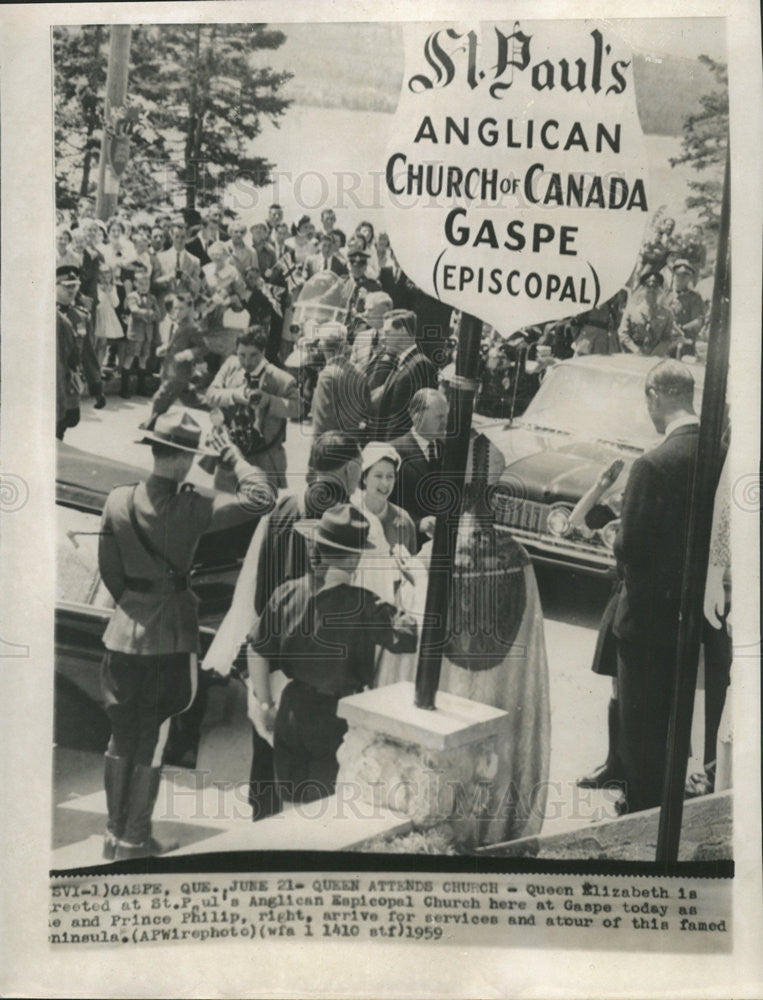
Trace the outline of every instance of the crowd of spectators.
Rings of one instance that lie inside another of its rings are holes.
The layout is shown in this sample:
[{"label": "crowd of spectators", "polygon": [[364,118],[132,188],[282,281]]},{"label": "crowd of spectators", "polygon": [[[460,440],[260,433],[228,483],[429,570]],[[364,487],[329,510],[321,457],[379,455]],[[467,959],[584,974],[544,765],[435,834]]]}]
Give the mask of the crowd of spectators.
[{"label": "crowd of spectators", "polygon": [[[293,363],[295,346],[308,331],[293,321],[302,290],[319,274],[331,276],[333,318],[344,328],[342,349],[331,348],[336,333],[326,333],[318,368],[332,357],[334,373],[345,358],[364,380],[365,425],[378,418],[382,392],[401,355],[382,336],[385,315],[399,309],[409,314],[405,324],[418,350],[438,369],[448,361],[458,314],[417,287],[400,268],[387,235],[363,220],[349,236],[338,225],[334,208],[323,208],[317,225],[305,214],[289,225],[279,204],[270,205],[266,216],[250,225],[214,204],[201,213],[115,215],[105,223],[96,218],[93,199],[82,198],[72,219],[59,212],[56,242],[58,299],[58,436],[78,419],[79,396],[86,388],[98,408],[106,406],[106,388],[112,386],[122,398],[153,395],[155,416],[177,399],[189,405],[204,405],[204,395],[225,360],[236,353],[239,336],[258,329],[265,332],[264,358],[278,368]],[[707,305],[693,287],[706,266],[706,250],[699,226],[676,238],[673,219],[659,217],[643,245],[632,278],[616,296],[587,313],[531,331],[530,346],[559,360],[574,354],[630,352],[657,356],[700,354]],[[485,330],[485,373],[490,376],[490,344],[500,350],[511,330]],[[326,399],[319,399],[318,423],[323,425]]]},{"label": "crowd of spectators", "polygon": [[[57,264],[59,410],[57,435],[75,423],[83,377],[97,407],[106,406],[105,386],[118,385],[119,396],[154,395],[154,413],[161,413],[176,399],[198,406],[225,360],[235,353],[239,336],[263,329],[266,337],[264,355],[268,362],[281,368],[303,330],[290,319],[305,282],[324,271],[339,281],[339,319],[346,328],[349,347],[359,331],[370,328],[364,317],[367,298],[376,294],[376,316],[398,307],[416,313],[415,328],[426,333],[428,353],[449,334],[450,309],[424,295],[402,274],[385,233],[376,234],[371,222],[361,222],[349,237],[336,224],[336,213],[329,207],[321,212],[319,229],[306,214],[288,226],[279,205],[270,205],[266,217],[249,225],[214,205],[201,213],[114,216],[105,223],[96,218],[93,199],[83,197],[72,220],[59,211],[56,242]],[[379,321],[374,319],[373,344],[366,344],[366,367],[379,355]]]}]

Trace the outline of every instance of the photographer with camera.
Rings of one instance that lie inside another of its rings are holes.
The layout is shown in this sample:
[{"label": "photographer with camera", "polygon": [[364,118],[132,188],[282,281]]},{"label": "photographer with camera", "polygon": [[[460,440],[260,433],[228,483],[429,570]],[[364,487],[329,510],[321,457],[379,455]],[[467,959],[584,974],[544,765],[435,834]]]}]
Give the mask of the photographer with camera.
[{"label": "photographer with camera", "polygon": [[[238,336],[235,353],[225,360],[206,393],[206,400],[212,411],[212,421],[215,426],[225,425],[232,441],[241,451],[246,461],[263,472],[263,478],[275,491],[286,486],[286,453],[284,447],[287,419],[299,416],[300,403],[297,384],[294,378],[265,359],[264,353],[268,335],[262,326],[254,325]],[[218,464],[215,474],[215,485],[218,489],[233,490],[236,486],[229,473]]]}]

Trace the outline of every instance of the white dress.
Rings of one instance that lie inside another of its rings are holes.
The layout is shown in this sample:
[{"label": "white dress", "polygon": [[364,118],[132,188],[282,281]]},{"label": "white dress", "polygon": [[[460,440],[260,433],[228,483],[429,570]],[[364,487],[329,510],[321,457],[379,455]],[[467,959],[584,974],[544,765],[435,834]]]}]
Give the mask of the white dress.
[{"label": "white dress", "polygon": [[96,340],[121,340],[125,334],[116,312],[119,300],[116,288],[113,284],[108,288],[99,286],[97,292],[97,302],[94,333]]},{"label": "white dress", "polygon": [[[417,619],[420,634],[426,593],[426,567],[401,546],[397,556],[393,555],[380,518],[366,507],[363,491],[357,491],[351,498],[351,502],[361,511],[370,523],[369,540],[376,548],[363,554],[355,574],[354,583],[373,592],[383,600],[395,605]],[[415,676],[417,653],[396,653],[378,646],[377,653],[375,687]]]}]

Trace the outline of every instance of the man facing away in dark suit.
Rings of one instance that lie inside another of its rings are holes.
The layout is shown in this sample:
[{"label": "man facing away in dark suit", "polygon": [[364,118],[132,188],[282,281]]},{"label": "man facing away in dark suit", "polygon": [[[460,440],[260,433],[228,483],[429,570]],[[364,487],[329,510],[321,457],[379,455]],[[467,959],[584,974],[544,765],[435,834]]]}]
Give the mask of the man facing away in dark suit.
[{"label": "man facing away in dark suit", "polygon": [[433,532],[435,518],[427,502],[427,498],[439,478],[442,458],[443,443],[447,427],[448,405],[444,396],[438,389],[424,388],[417,391],[412,398],[409,409],[412,425],[406,433],[390,442],[401,458],[401,465],[391,497],[392,502],[401,507],[412,517],[416,526],[418,548],[422,545]]},{"label": "man facing away in dark suit", "polygon": [[385,315],[382,333],[385,351],[396,359],[395,368],[391,371],[383,385],[373,390],[371,396],[373,405],[378,403],[375,440],[390,441],[404,435],[412,425],[410,405],[415,393],[422,388],[437,389],[437,375],[435,367],[419,348],[416,341],[416,315],[410,310],[392,310]]},{"label": "man facing away in dark suit", "polygon": [[646,379],[646,405],[655,428],[666,440],[634,461],[623,497],[621,524],[615,543],[615,553],[623,573],[624,586],[616,610],[613,629],[617,639],[618,749],[624,770],[626,808],[630,813],[660,805],[665,769],[667,732],[674,685],[683,565],[697,447],[699,421],[693,410],[694,380],[689,369],[679,361],[664,360],[651,369]]}]

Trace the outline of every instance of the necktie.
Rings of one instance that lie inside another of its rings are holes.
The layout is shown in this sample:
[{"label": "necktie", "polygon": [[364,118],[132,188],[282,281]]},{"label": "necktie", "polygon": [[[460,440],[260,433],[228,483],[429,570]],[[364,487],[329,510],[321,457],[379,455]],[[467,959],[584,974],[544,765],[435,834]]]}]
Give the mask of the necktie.
[{"label": "necktie", "polygon": [[437,464],[439,457],[439,452],[438,443],[435,441],[430,441],[427,448],[428,454],[428,461],[431,466]]},{"label": "necktie", "polygon": [[179,250],[177,253],[176,269],[179,273],[181,269],[181,254]]}]

